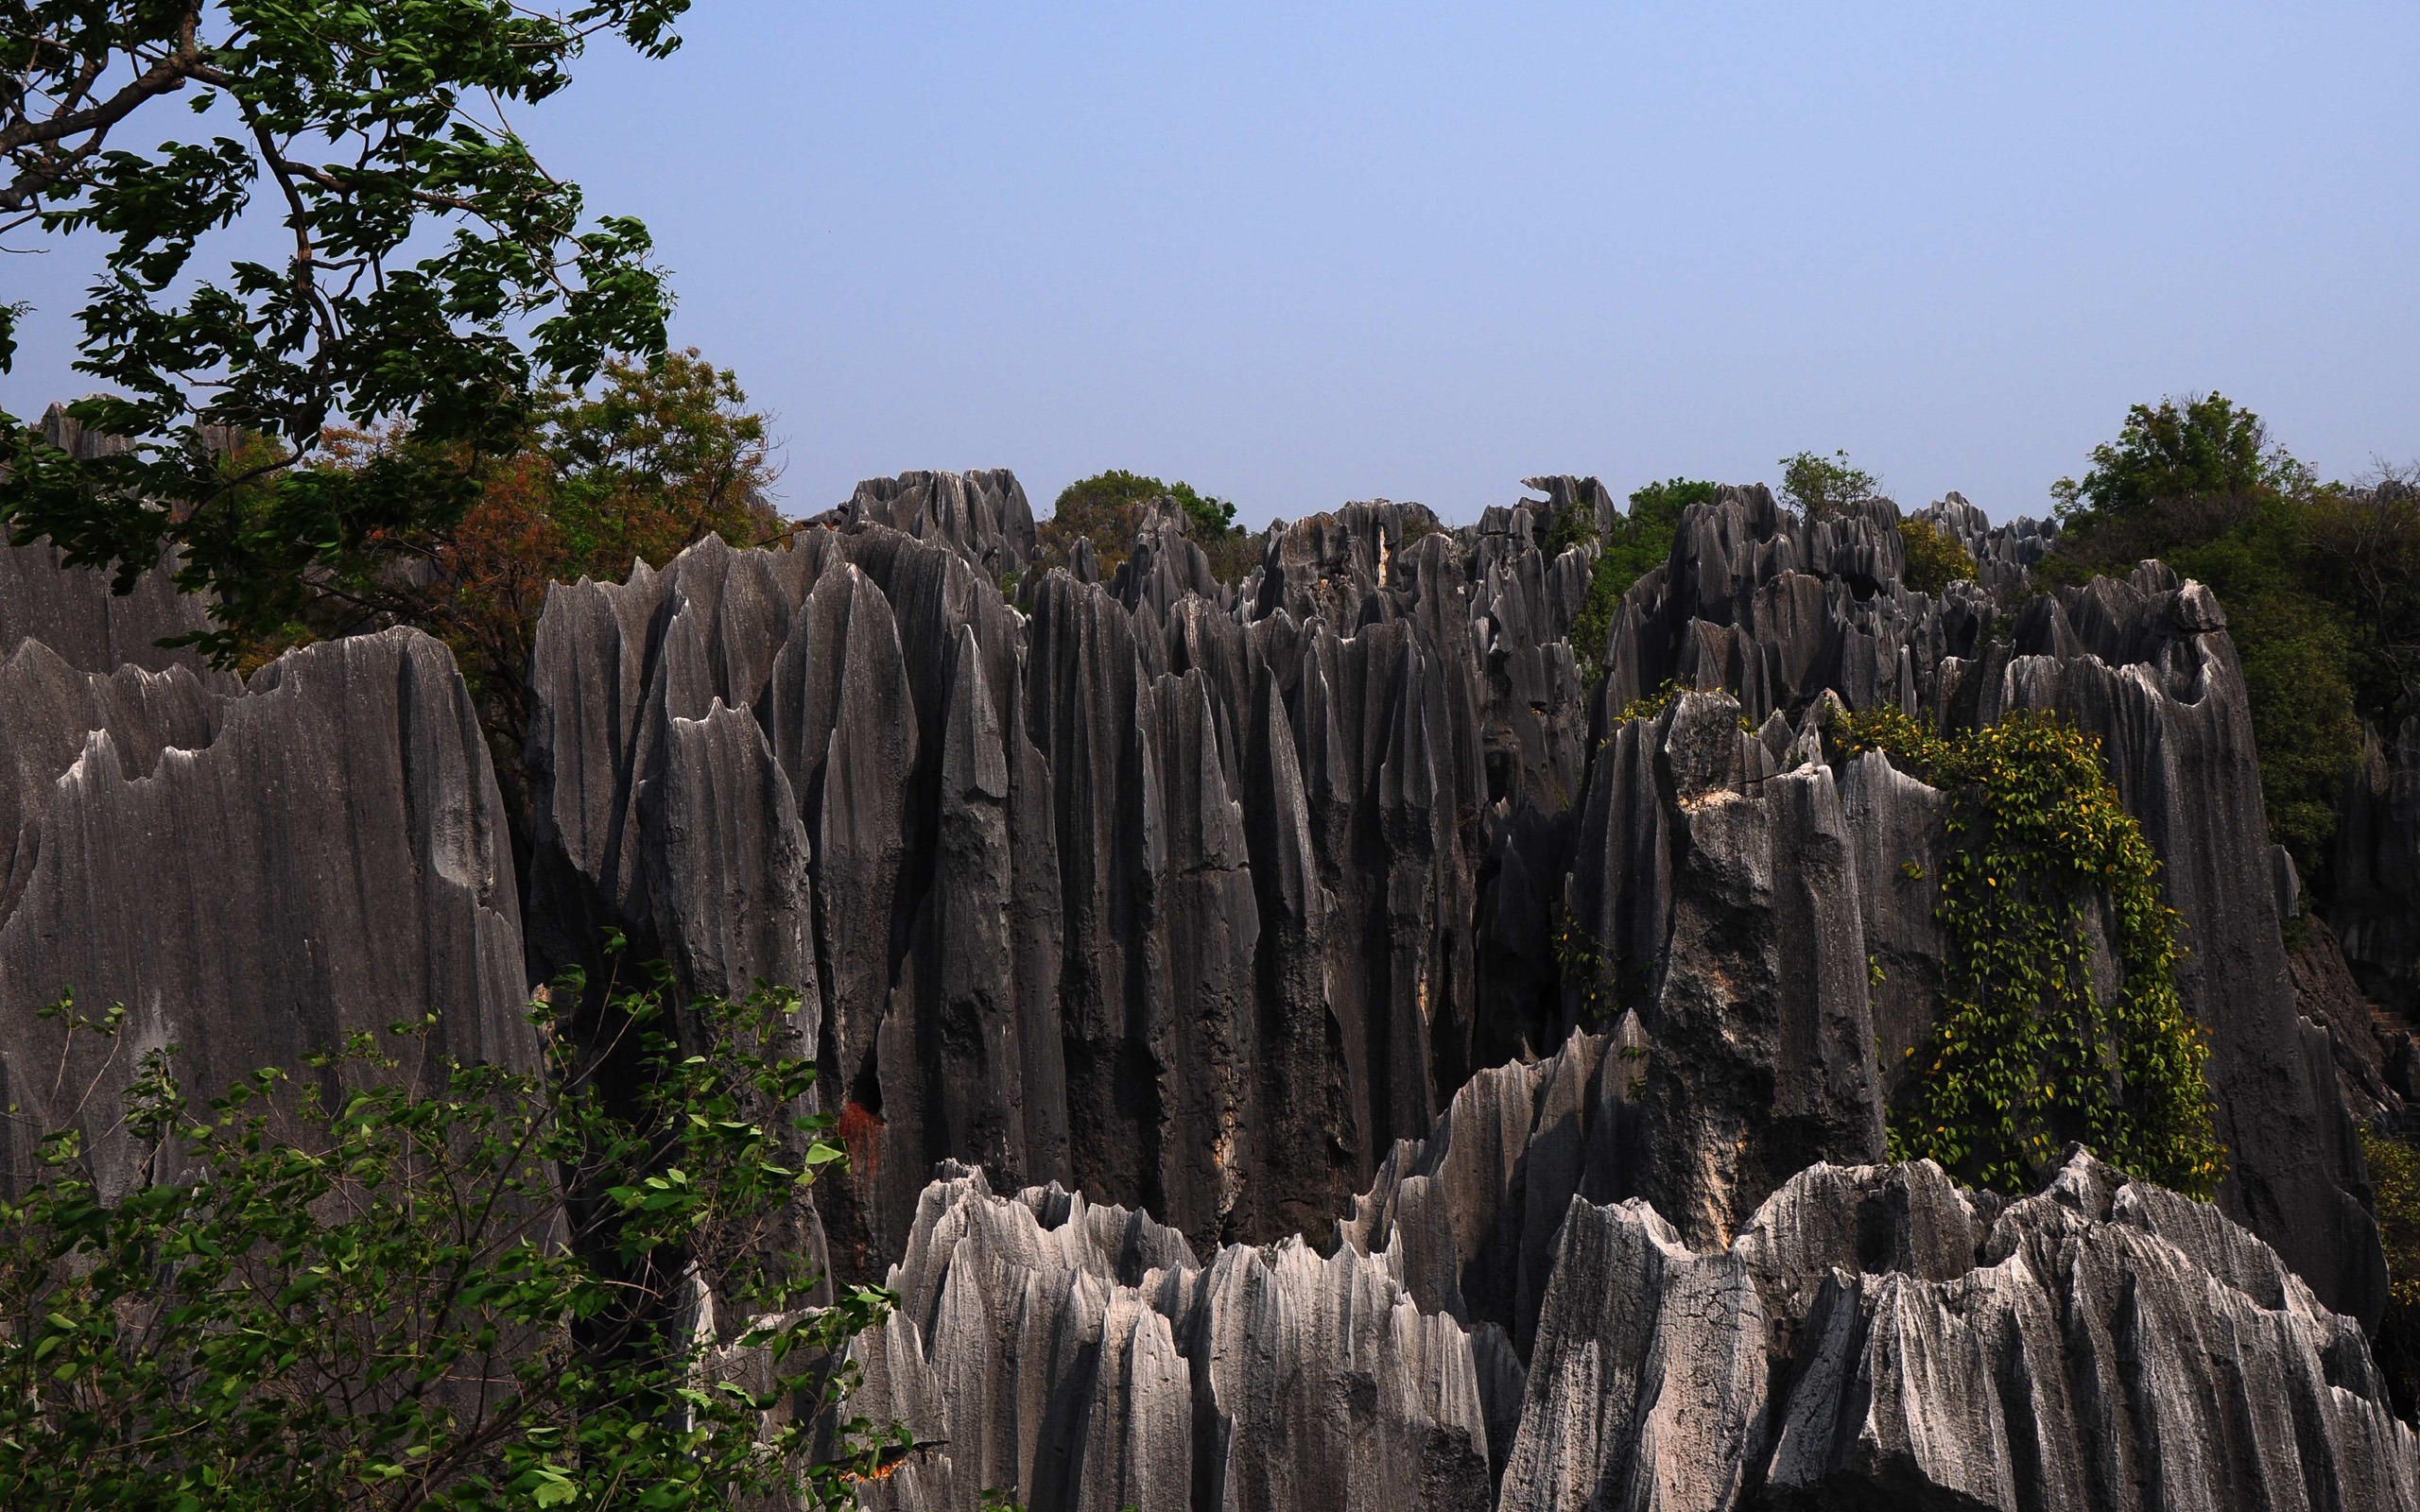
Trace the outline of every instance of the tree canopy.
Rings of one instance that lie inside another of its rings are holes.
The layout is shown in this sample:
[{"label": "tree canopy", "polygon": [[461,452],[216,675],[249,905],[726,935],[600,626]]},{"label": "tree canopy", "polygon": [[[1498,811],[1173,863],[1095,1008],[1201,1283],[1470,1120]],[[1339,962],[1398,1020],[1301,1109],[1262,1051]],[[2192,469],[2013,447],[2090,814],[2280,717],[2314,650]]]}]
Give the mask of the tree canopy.
[{"label": "tree canopy", "polygon": [[1836,451],[1829,458],[1808,450],[1782,459],[1782,497],[1812,521],[1880,496],[1878,481],[1873,474],[1851,464],[1845,451]]},{"label": "tree canopy", "polygon": [[2271,833],[2322,886],[2343,782],[2359,752],[2362,719],[2384,725],[2412,711],[2420,676],[2420,500],[2401,477],[2388,472],[2365,485],[2325,484],[2273,439],[2258,414],[2213,392],[2131,406],[2116,438],[2094,447],[2086,473],[2054,486],[2063,528],[2055,553],[2034,571],[2045,583],[2080,582],[2097,572],[2122,576],[2140,558],[2159,558],[2181,575],[2208,583],[2224,609],[2245,679]]},{"label": "tree canopy", "polygon": [[1214,569],[1224,582],[1250,567],[1232,548],[1246,534],[1234,524],[1235,506],[1230,501],[1203,494],[1183,479],[1172,483],[1122,469],[1113,469],[1080,479],[1063,490],[1054,504],[1052,515],[1040,526],[1038,566],[1065,565],[1078,537],[1091,540],[1103,576],[1113,573],[1126,556],[1147,503],[1164,497],[1180,505],[1190,522],[1191,533],[1211,556]]},{"label": "tree canopy", "polygon": [[[0,414],[0,524],[20,537],[49,537],[74,562],[115,566],[123,582],[173,550],[182,587],[212,593],[221,628],[200,639],[222,661],[298,614],[308,581],[353,571],[378,544],[457,524],[477,497],[483,467],[516,451],[550,387],[580,387],[616,358],[662,353],[669,298],[638,220],[589,215],[580,188],[545,172],[507,113],[554,96],[592,41],[615,36],[651,58],[669,54],[686,0],[603,0],[548,12],[500,0],[325,0],[297,5],[164,3],[148,0],[10,0],[0,4],[0,232],[97,232],[107,254],[80,309],[80,369],[111,391],[70,407],[84,425],[131,443],[126,452],[78,459]],[[401,425],[418,442],[337,468],[293,472],[270,496],[253,486],[320,454],[331,425]],[[283,226],[281,254],[215,262],[202,251],[212,234],[254,220]],[[0,369],[12,357],[21,303],[0,314]],[[157,146],[127,146],[138,129]]]},{"label": "tree canopy", "polygon": [[1633,583],[1668,560],[1683,514],[1690,505],[1713,501],[1718,485],[1677,477],[1642,486],[1628,496],[1628,513],[1618,516],[1611,532],[1599,541],[1592,511],[1569,508],[1558,522],[1557,539],[1547,542],[1551,553],[1584,540],[1594,540],[1598,554],[1592,565],[1588,594],[1571,627],[1569,640],[1585,681],[1599,676],[1611,634],[1614,613]]}]

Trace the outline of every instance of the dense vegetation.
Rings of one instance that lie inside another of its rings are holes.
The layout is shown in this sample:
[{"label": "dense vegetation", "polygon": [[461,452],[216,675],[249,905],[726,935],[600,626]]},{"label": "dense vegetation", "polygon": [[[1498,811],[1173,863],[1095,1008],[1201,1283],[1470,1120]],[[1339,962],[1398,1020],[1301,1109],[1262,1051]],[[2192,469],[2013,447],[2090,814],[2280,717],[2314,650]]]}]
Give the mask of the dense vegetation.
[{"label": "dense vegetation", "polygon": [[[602,1093],[570,1033],[547,1033],[548,1066],[529,1074],[438,1060],[421,1023],[366,1036],[290,1076],[268,1070],[203,1108],[187,1102],[158,1050],[147,1054],[125,1118],[141,1159],[119,1169],[180,1172],[179,1178],[105,1191],[73,1132],[43,1140],[40,1178],[0,1211],[0,1505],[100,1512],[232,1512],[273,1508],[710,1508],[752,1505],[768,1494],[834,1507],[908,1446],[856,1423],[819,1454],[813,1418],[851,1380],[838,1352],[892,1302],[888,1293],[852,1288],[834,1306],[806,1306],[814,1277],[784,1219],[817,1172],[845,1158],[805,1102],[814,1072],[796,1053],[793,995],[686,1005],[702,1044],[676,1045],[660,989],[618,994],[636,1042],[627,1083]],[[711,1368],[718,1341],[761,1349],[767,1374],[752,1381]],[[719,1340],[684,1313],[700,1281],[735,1314]],[[82,1019],[62,1004],[70,1033],[115,1034],[119,1015]],[[579,983],[564,982],[554,1000],[579,1003]]]},{"label": "dense vegetation", "polygon": [[2420,1151],[2410,1139],[2377,1129],[2363,1130],[2362,1145],[2372,1183],[2374,1205],[2391,1280],[2388,1304],[2375,1343],[2375,1351],[2398,1413],[2408,1420],[2420,1419]]},{"label": "dense vegetation", "polygon": [[1941,594],[1951,581],[1977,579],[1976,564],[1970,553],[1953,535],[1922,518],[1904,518],[1897,526],[1905,557],[1901,581],[1909,590],[1936,595]]},{"label": "dense vegetation", "polygon": [[1850,464],[1846,452],[1838,450],[1828,458],[1812,452],[1804,451],[1780,460],[1782,471],[1781,496],[1812,522],[1880,497],[1879,484],[1874,475]]},{"label": "dense vegetation", "polygon": [[[311,578],[285,622],[254,627],[240,644],[246,666],[308,639],[381,625],[406,624],[426,629],[453,649],[478,709],[511,811],[522,811],[521,756],[529,713],[527,674],[537,624],[551,581],[623,580],[640,559],[660,567],[684,547],[715,533],[737,546],[766,543],[786,528],[769,494],[775,476],[764,416],[752,409],[735,378],[689,349],[646,364],[614,361],[590,391],[548,390],[534,399],[529,424],[508,451],[466,470],[476,490],[458,519],[375,536]],[[262,479],[243,507],[274,509],[286,491],[314,490],[398,459],[414,466],[431,444],[391,429],[376,436],[337,432],[311,466]]]},{"label": "dense vegetation", "polygon": [[[1915,1072],[1890,1115],[1893,1159],[1932,1158],[1965,1180],[2016,1194],[2032,1190],[2053,1170],[2067,1142],[2081,1141],[2125,1170],[2199,1197],[2212,1194],[2223,1169],[2205,1072],[2208,1051],[2203,1033],[2185,1011],[2174,986],[2177,919],[2163,899],[2155,855],[2111,784],[2098,742],[2053,714],[2014,713],[1996,725],[1943,738],[1893,709],[1837,717],[1825,733],[1844,754],[1874,748],[1952,797],[1939,915],[1948,936],[1943,1003],[1927,1043],[1909,1049]],[[2119,983],[2095,982],[2093,920],[2105,900]]]},{"label": "dense vegetation", "polygon": [[2212,587],[2225,610],[2247,688],[2271,832],[2324,892],[2327,851],[2345,775],[2359,753],[2362,720],[2384,726],[2412,711],[2420,697],[2420,496],[2406,479],[2386,472],[2360,486],[2325,484],[2272,439],[2260,418],[2219,393],[2133,406],[2116,440],[2095,447],[2085,474],[2056,486],[2063,530],[2057,549],[2034,573],[2042,584],[2079,583],[2099,573],[2121,575],[2151,556]]}]

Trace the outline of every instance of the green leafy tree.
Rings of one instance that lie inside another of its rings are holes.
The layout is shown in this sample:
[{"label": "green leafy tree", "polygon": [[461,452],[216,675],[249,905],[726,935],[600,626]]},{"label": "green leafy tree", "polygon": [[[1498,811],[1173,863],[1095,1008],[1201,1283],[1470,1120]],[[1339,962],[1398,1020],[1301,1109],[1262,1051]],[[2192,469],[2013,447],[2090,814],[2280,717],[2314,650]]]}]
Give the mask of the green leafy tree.
[{"label": "green leafy tree", "polygon": [[1870,473],[1852,465],[1845,451],[1837,451],[1828,458],[1807,450],[1781,459],[1783,498],[1810,521],[1837,514],[1852,507],[1880,497],[1878,481]]},{"label": "green leafy tree", "polygon": [[2374,1194],[2374,1207],[2391,1279],[2387,1305],[2372,1348],[2398,1415],[2409,1420],[2420,1415],[2420,1149],[2412,1136],[2364,1126],[2360,1138]]},{"label": "green leafy tree", "polygon": [[[1964,1180],[2023,1194],[2048,1177],[2067,1142],[2080,1141],[2129,1172],[2198,1197],[2214,1193],[2225,1161],[2206,1077],[2208,1040],[2185,1010],[2174,983],[2178,916],[2166,903],[2156,856],[2110,781],[2099,742],[2052,713],[2018,712],[1988,727],[1943,738],[1893,708],[1833,717],[1825,739],[1843,755],[1881,748],[1894,765],[1950,795],[1938,915],[1947,941],[1940,1015],[1925,1043],[1908,1047],[1909,1074],[1889,1118],[1893,1159],[1932,1158]],[[2098,917],[2107,919],[2118,982],[2097,982]]]},{"label": "green leafy tree", "polygon": [[2341,613],[2351,645],[2350,676],[2358,713],[2383,727],[2420,708],[2420,469],[2381,469],[2361,487],[2322,490],[2309,500],[2310,580],[2323,589]]},{"label": "green leafy tree", "polygon": [[2349,522],[2338,538],[2345,554],[2382,564],[2394,559],[2396,534],[2389,529],[2363,541],[2348,490],[2320,488],[2308,469],[2273,441],[2258,415],[2216,393],[2131,406],[2117,439],[2095,447],[2086,474],[2053,486],[2064,528],[2055,553],[2035,570],[2041,582],[2078,583],[2098,573],[2123,576],[2140,558],[2154,558],[2215,591],[2225,611],[2246,685],[2269,830],[2293,853],[2306,876],[2323,877],[2344,775],[2360,750],[2360,715],[2354,691],[2355,647],[2365,606],[2357,597],[2360,577],[2338,574],[2323,542],[2330,517]]},{"label": "green leafy tree", "polygon": [[[619,995],[636,1044],[628,1085],[602,1095],[561,1033],[543,1074],[437,1060],[418,1024],[357,1038],[297,1081],[267,1070],[204,1108],[189,1105],[155,1051],[130,1096],[125,1128],[151,1169],[183,1174],[112,1195],[97,1186],[75,1133],[43,1140],[37,1179],[0,1210],[0,1504],[25,1508],[210,1512],[277,1508],[700,1508],[848,1504],[853,1486],[913,1448],[856,1423],[817,1447],[818,1418],[850,1384],[843,1350],[893,1299],[864,1287],[810,1306],[808,1263],[782,1246],[801,1188],[844,1155],[804,1107],[813,1074],[796,1040],[794,994],[685,1005],[711,1049],[677,1049],[660,990]],[[711,1329],[698,1301],[709,1293],[740,1316]]]},{"label": "green leafy tree", "polygon": [[1911,517],[1901,520],[1898,528],[1904,549],[1903,583],[1910,590],[1939,595],[1951,581],[1975,581],[1978,572],[1972,556],[1956,537],[1928,521]]},{"label": "green leafy tree", "polygon": [[[0,526],[62,546],[72,563],[116,564],[122,584],[173,549],[182,587],[213,593],[218,627],[200,642],[222,660],[302,617],[316,585],[374,576],[381,543],[451,526],[474,505],[486,461],[514,451],[547,384],[581,387],[614,355],[661,352],[668,301],[644,227],[628,217],[589,217],[579,188],[545,173],[504,114],[555,94],[590,42],[615,35],[651,58],[671,52],[685,0],[602,0],[550,13],[501,0],[321,0],[287,5],[130,0],[8,0],[0,5],[0,229],[97,233],[108,249],[81,310],[81,369],[112,390],[70,413],[131,448],[95,460],[73,458],[0,415]],[[350,468],[289,471],[320,451],[331,424],[393,421],[422,443]],[[210,233],[251,220],[284,227],[283,255],[207,266]],[[0,315],[0,367],[12,356],[20,304]],[[171,131],[151,150],[129,149],[130,133]],[[265,496],[251,485],[283,472],[283,486]]]},{"label": "green leafy tree", "polygon": [[2062,516],[2090,535],[2139,522],[2152,524],[2158,538],[2185,532],[2207,535],[2248,514],[2264,499],[2294,491],[2308,481],[2308,472],[2271,438],[2266,423],[2255,413],[2215,392],[2131,406],[2118,438],[2093,448],[2090,468],[2081,479],[2062,478],[2051,490]]},{"label": "green leafy tree", "polygon": [[[769,494],[777,476],[763,415],[751,408],[735,376],[690,350],[669,352],[651,364],[612,361],[592,392],[551,390],[537,395],[528,430],[512,450],[478,469],[477,492],[459,519],[408,535],[380,536],[365,543],[352,572],[317,574],[300,603],[304,617],[246,639],[237,665],[246,670],[294,644],[391,623],[413,625],[444,640],[454,652],[478,710],[513,821],[527,822],[522,758],[531,703],[527,679],[537,625],[550,584],[588,577],[620,582],[640,559],[658,565],[712,533],[739,547],[769,542],[786,528]],[[414,465],[430,444],[398,428],[375,435],[346,431],[333,436],[307,472],[261,479],[239,507],[274,507],[274,496],[288,487],[317,487],[320,472],[361,472],[400,457]]]},{"label": "green leafy tree", "polygon": [[1065,565],[1078,537],[1091,540],[1104,579],[1125,559],[1147,504],[1165,497],[1181,506],[1190,523],[1190,533],[1202,545],[1221,581],[1234,581],[1257,560],[1242,548],[1248,534],[1234,524],[1235,506],[1229,501],[1202,494],[1187,482],[1167,483],[1158,478],[1123,470],[1109,470],[1067,485],[1055,502],[1052,515],[1040,525],[1037,560],[1042,566]]}]

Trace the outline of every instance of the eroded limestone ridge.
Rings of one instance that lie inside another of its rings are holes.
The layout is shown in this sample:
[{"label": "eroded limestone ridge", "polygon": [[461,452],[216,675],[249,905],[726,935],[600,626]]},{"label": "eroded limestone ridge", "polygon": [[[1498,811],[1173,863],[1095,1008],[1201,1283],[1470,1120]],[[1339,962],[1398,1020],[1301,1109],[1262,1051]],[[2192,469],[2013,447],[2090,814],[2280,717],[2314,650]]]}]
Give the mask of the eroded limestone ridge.
[{"label": "eroded limestone ridge", "polygon": [[[307,1076],[306,1057],[436,1012],[425,1053],[533,1070],[539,1057],[527,1008],[519,902],[506,820],[472,702],[444,645],[414,630],[397,629],[304,647],[259,670],[247,683],[168,659],[152,667],[129,660],[103,574],[58,571],[48,546],[0,547],[0,627],[65,627],[58,647],[29,634],[0,649],[0,1098],[1,1183],[33,1171],[33,1138],[70,1125],[83,1129],[106,1196],[148,1177],[123,1125],[123,1098],[147,1052],[174,1045],[177,1080],[199,1102],[267,1066]],[[101,1021],[114,1004],[127,1011],[113,1037],[78,1031],[44,1011],[71,992],[77,1014]],[[143,633],[199,623],[190,605],[143,623]],[[181,604],[148,579],[133,603]]]},{"label": "eroded limestone ridge", "polygon": [[[1896,507],[1883,501],[1811,524],[1740,488],[1686,511],[1668,558],[1617,605],[1593,697],[1567,638],[1588,593],[1592,547],[1545,552],[1560,511],[1611,508],[1590,480],[1535,479],[1546,495],[1448,531],[1419,507],[1367,503],[1270,528],[1241,584],[1219,585],[1179,510],[1150,508],[1118,574],[1020,572],[1030,516],[1004,474],[914,474],[874,485],[776,550],[737,552],[711,541],[625,583],[558,586],[539,631],[529,767],[539,814],[529,902],[532,957],[543,969],[585,960],[609,923],[707,989],[767,976],[804,992],[856,1162],[823,1202],[840,1267],[872,1277],[902,1250],[935,1160],[979,1162],[1006,1188],[1050,1182],[1150,1209],[1201,1247],[1321,1231],[1401,1140],[1419,1139],[1469,1078],[1631,1014],[1649,1061],[1632,1182],[1693,1245],[1724,1244],[1785,1177],[1810,1161],[1873,1162],[1901,1057],[1938,1012],[1942,944],[1929,892],[1899,875],[1940,852],[1940,796],[1877,759],[1832,765],[1815,733],[1824,707],[1896,708],[1946,730],[2054,708],[2097,737],[2185,919],[2184,1005],[2207,1030],[2229,1170],[2220,1206],[2274,1246],[2329,1305],[2375,1319],[2385,1283],[2328,1029],[2302,1018],[2280,943],[2276,853],[2266,838],[2241,681],[2217,603],[2157,565],[2052,596],[2024,592],[2049,531],[2028,521],[1996,529],[1954,496],[1926,512],[1976,553],[1983,578],[1929,596],[1904,587]],[[1665,685],[1696,691],[1648,721],[1620,715]]]},{"label": "eroded limestone ridge", "polygon": [[951,1166],[925,1191],[904,1261],[889,1273],[903,1308],[856,1348],[865,1381],[849,1410],[910,1425],[933,1449],[867,1496],[873,1507],[973,1509],[985,1491],[1010,1491],[1035,1510],[1085,1507],[1647,1509],[1685,1512],[1748,1506],[2068,1508],[2420,1506],[2420,1443],[2391,1412],[2358,1321],[2325,1310],[2271,1249],[2212,1207],[2125,1177],[2079,1150],[2042,1193],[2014,1202],[1960,1188],[1933,1162],[1803,1168],[1751,1213],[1729,1245],[1695,1248],[1646,1200],[1593,1197],[1620,1160],[1629,1102],[1617,1042],[1582,1034],[1555,1057],[1476,1078],[1430,1137],[1365,1195],[1325,1256],[1294,1238],[1268,1246],[1222,1246],[1206,1260],[1150,1216],[1048,1187],[995,1196],[978,1170]]}]

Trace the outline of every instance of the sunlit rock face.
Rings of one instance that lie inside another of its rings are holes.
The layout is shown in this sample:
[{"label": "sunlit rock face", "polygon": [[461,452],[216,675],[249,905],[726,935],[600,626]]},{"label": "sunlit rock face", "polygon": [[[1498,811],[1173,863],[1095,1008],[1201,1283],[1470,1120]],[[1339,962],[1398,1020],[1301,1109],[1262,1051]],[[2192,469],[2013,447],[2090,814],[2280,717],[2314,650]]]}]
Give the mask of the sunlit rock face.
[{"label": "sunlit rock face", "polygon": [[[1297,1239],[1201,1254],[1147,1215],[1046,1187],[995,1195],[979,1171],[951,1165],[925,1191],[904,1260],[888,1274],[902,1307],[855,1349],[863,1379],[848,1411],[907,1425],[930,1448],[865,1497],[873,1507],[972,1509],[1000,1491],[1035,1509],[1134,1506],[1572,1509],[2216,1507],[2420,1507],[2420,1440],[2390,1412],[2359,1323],[2324,1308],[2270,1248],[2210,1206],[2135,1183],[2079,1151],[2042,1193],[2013,1203],[1960,1189],[1935,1164],[1810,1166],[1790,1177],[1721,1247],[1693,1248],[1649,1201],[1592,1202],[1585,1189],[1622,1156],[1601,1124],[1621,1094],[1597,1079],[1609,1043],[1582,1036],[1532,1074],[1475,1080],[1426,1143],[1457,1147],[1389,1174],[1324,1257]],[[1539,1295],[1493,1286],[1516,1252],[1538,1257]],[[1508,1338],[1505,1317],[1525,1319],[1526,1349]]]}]

